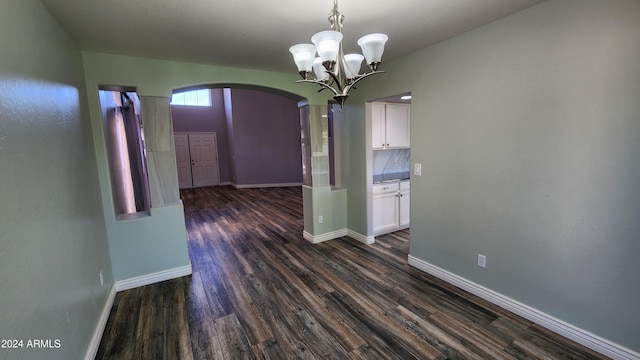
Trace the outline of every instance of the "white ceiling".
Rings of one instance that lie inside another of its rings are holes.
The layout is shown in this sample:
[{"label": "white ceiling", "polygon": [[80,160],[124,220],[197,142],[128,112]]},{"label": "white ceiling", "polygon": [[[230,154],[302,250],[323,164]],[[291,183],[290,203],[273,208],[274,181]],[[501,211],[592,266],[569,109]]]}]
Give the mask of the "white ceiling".
[{"label": "white ceiling", "polygon": [[[233,0],[229,1],[211,0],[40,0],[83,50],[126,55],[289,72],[297,72],[288,49],[293,44],[310,41],[310,37],[316,32],[330,28],[327,18],[333,6],[333,0]],[[340,0],[338,9],[345,17],[343,32],[345,52],[360,52],[356,42],[360,36],[374,32],[382,32],[390,35],[382,61],[393,59],[488,23],[543,1],[537,0]]]}]

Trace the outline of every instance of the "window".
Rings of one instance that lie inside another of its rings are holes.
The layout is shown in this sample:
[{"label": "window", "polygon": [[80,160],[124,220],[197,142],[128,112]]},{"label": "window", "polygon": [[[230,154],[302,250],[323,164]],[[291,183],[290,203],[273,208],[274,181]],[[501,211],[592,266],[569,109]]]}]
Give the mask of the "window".
[{"label": "window", "polygon": [[211,106],[211,100],[210,89],[199,89],[201,90],[184,91],[186,92],[174,93],[172,96],[170,104],[173,105],[203,106]]}]

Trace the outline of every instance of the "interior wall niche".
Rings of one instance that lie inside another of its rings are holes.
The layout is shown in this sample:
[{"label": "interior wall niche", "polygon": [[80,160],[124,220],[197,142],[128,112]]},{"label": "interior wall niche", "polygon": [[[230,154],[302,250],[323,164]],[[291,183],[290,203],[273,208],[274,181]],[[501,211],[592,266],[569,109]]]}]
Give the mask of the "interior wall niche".
[{"label": "interior wall niche", "polygon": [[112,182],[112,190],[116,213],[119,218],[127,218],[133,215],[148,215],[151,206],[144,138],[143,125],[140,113],[140,103],[135,89],[125,88],[104,87],[99,90],[105,137]]}]

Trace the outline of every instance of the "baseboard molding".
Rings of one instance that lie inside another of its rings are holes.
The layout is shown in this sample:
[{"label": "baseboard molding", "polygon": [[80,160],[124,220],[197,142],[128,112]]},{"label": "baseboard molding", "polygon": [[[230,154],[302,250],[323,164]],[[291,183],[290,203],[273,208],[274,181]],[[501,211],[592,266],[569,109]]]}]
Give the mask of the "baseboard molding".
[{"label": "baseboard molding", "polygon": [[468,280],[410,255],[408,255],[408,264],[414,267],[438,278],[477,296],[548,329],[613,359],[629,359],[640,360],[640,354],[624,347],[579,328],[517,301]]},{"label": "baseboard molding", "polygon": [[374,236],[367,236],[354,231],[350,229],[348,229],[348,236],[362,243],[367,244],[372,244],[376,241]]},{"label": "baseboard molding", "polygon": [[247,188],[260,188],[281,187],[294,187],[301,186],[304,184],[302,183],[270,183],[266,184],[230,184],[236,188],[240,189]]},{"label": "baseboard molding", "polygon": [[326,241],[336,239],[341,237],[348,236],[356,240],[365,244],[371,244],[375,241],[373,236],[366,236],[352,230],[348,229],[342,229],[331,232],[325,233],[318,235],[313,235],[306,231],[303,231],[303,237],[307,240],[314,244],[320,243]]},{"label": "baseboard molding", "polygon": [[185,266],[140,276],[115,282],[115,288],[117,292],[122,291],[159,282],[176,278],[192,274],[192,269],[191,264]]},{"label": "baseboard molding", "polygon": [[116,293],[115,283],[111,288],[107,297],[106,303],[104,305],[99,318],[98,323],[96,327],[85,356],[85,360],[94,360],[96,356],[103,334],[115,299]]},{"label": "baseboard molding", "polygon": [[320,243],[326,241],[349,235],[347,229],[342,229],[336,231],[325,233],[318,235],[313,235],[306,231],[303,231],[303,237],[307,240],[314,244]]}]

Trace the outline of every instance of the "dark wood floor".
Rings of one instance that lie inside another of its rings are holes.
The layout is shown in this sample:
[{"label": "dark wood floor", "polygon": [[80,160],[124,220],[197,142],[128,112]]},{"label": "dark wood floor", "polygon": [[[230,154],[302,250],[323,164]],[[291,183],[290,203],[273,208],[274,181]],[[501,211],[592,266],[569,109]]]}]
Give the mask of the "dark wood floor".
[{"label": "dark wood floor", "polygon": [[117,293],[96,359],[475,359],[600,359],[604,357],[407,265],[408,230],[378,237],[375,245],[364,245],[347,237],[313,245],[303,239],[301,188],[235,189],[228,186],[182,190],[187,225],[189,249],[194,275]]}]

